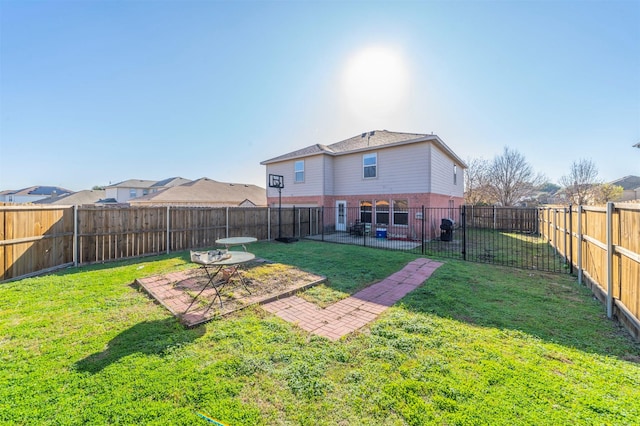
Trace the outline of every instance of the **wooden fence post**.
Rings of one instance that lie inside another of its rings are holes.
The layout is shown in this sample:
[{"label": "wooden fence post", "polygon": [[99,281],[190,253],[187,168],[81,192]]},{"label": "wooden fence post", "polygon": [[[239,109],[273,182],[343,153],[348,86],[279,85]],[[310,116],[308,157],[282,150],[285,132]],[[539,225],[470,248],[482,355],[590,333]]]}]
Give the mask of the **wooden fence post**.
[{"label": "wooden fence post", "polygon": [[495,231],[496,227],[496,207],[494,204],[493,209],[493,228]]},{"label": "wooden fence post", "polygon": [[72,256],[74,268],[78,266],[78,205],[74,205],[74,221],[73,242],[72,249],[73,251]]},{"label": "wooden fence post", "polygon": [[557,256],[558,252],[557,233],[557,208],[553,208],[553,239],[552,237],[553,242],[552,246],[554,247],[554,252]]},{"label": "wooden fence post", "polygon": [[170,252],[170,206],[167,206],[166,230],[166,253],[169,254]]},{"label": "wooden fence post", "polygon": [[226,232],[225,237],[228,238],[229,238],[229,207],[226,207]]},{"label": "wooden fence post", "polygon": [[569,208],[569,246],[568,250],[569,256],[568,255],[569,265],[569,273],[572,274],[573,272],[573,222],[572,218],[573,212],[573,207],[570,203]]},{"label": "wooden fence post", "polygon": [[568,229],[567,224],[567,208],[563,206],[563,235],[564,239],[563,244],[563,254],[565,261],[565,267],[568,263],[568,259],[567,238]]},{"label": "wooden fence post", "polygon": [[607,248],[606,252],[607,260],[606,272],[607,278],[607,293],[606,298],[607,316],[610,320],[613,315],[613,294],[612,296],[613,288],[613,225],[612,227],[613,210],[614,204],[608,201],[606,209],[606,232]]},{"label": "wooden fence post", "polygon": [[580,204],[578,207],[578,213],[577,236],[577,245],[578,243],[577,252],[577,258],[578,278],[578,282],[581,286],[583,283],[583,276],[582,255],[583,243],[582,224],[582,220],[583,206]]}]

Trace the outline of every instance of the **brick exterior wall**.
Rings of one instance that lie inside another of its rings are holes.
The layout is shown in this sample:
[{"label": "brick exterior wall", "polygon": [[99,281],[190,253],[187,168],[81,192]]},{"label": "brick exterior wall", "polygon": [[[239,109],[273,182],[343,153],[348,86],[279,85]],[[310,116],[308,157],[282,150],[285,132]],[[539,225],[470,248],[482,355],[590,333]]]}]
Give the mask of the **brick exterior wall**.
[{"label": "brick exterior wall", "polygon": [[[391,194],[330,196],[310,196],[282,197],[282,204],[289,206],[293,205],[300,206],[314,206],[331,208],[335,208],[337,201],[346,201],[349,208],[355,207],[359,207],[360,201],[369,201],[373,203],[377,200],[383,200],[391,202],[394,200],[408,200],[409,209],[425,207],[429,208],[436,207],[446,208],[451,207],[448,202],[453,199],[453,207],[458,207],[464,204],[464,199],[461,197],[451,197],[446,195],[429,193],[407,193],[405,194]],[[279,202],[278,197],[268,197],[267,202],[270,207],[277,207]]]}]

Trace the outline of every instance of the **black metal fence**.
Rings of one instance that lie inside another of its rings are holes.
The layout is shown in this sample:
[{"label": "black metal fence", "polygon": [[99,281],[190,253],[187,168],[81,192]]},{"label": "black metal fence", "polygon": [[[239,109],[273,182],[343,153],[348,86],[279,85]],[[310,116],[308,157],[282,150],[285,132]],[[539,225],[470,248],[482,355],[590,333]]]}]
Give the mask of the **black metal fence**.
[{"label": "black metal fence", "polygon": [[540,232],[542,219],[537,208],[505,207],[486,207],[464,206],[462,209],[464,233],[464,259],[470,261],[497,264],[527,269],[551,272],[562,272],[566,270],[566,262],[546,240]]},{"label": "black metal fence", "polygon": [[369,208],[348,207],[308,209],[309,222],[302,224],[310,228],[301,234],[307,234],[306,238],[327,242],[359,245],[383,249],[408,251],[427,256],[450,258],[552,272],[562,272],[565,268],[564,259],[539,235],[540,219],[537,208],[508,208],[463,206],[458,208],[409,208],[398,211],[376,211]]}]

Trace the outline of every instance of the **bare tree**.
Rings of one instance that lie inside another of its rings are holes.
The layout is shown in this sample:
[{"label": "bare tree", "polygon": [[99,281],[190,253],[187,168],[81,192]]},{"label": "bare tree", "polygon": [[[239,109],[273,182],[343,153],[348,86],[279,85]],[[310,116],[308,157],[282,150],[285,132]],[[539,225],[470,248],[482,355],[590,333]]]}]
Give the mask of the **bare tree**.
[{"label": "bare tree", "polygon": [[601,184],[598,180],[598,171],[595,165],[591,160],[582,159],[572,163],[569,174],[561,177],[559,182],[564,188],[566,196],[568,202],[580,205],[585,205],[594,202],[595,188]]},{"label": "bare tree", "polygon": [[492,202],[487,185],[489,167],[490,165],[488,161],[481,158],[476,159],[469,159],[467,162],[468,167],[465,172],[465,203],[473,205],[492,204]]},{"label": "bare tree", "polygon": [[492,195],[496,202],[504,206],[512,206],[533,194],[536,187],[539,187],[544,181],[544,176],[535,174],[532,168],[523,155],[517,151],[505,147],[502,155],[496,156],[490,166],[488,174],[488,184]]}]

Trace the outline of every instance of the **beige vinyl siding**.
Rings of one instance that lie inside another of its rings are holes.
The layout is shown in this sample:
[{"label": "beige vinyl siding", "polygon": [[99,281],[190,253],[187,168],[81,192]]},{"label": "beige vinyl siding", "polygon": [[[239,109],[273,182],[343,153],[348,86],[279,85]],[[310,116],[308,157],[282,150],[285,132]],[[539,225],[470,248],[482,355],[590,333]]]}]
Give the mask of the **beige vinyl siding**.
[{"label": "beige vinyl siding", "polygon": [[[431,150],[432,178],[432,185],[431,192],[438,194],[461,197],[464,195],[464,169],[450,157],[436,147],[432,145]],[[457,166],[457,184],[454,184],[453,172],[455,163]]]},{"label": "beige vinyl siding", "polygon": [[130,188],[117,188],[117,195],[116,200],[119,202],[126,202],[132,198],[130,194]]},{"label": "beige vinyl siding", "polygon": [[304,158],[304,182],[295,182],[295,173],[294,168],[295,162],[302,159],[295,159],[267,165],[267,180],[266,184],[268,197],[277,197],[278,193],[277,189],[268,187],[268,174],[275,174],[284,176],[284,187],[282,190],[282,197],[301,196],[309,196],[322,194],[324,181],[324,166],[323,155],[317,155]]},{"label": "beige vinyl siding", "polygon": [[[374,194],[385,193],[389,194],[400,193],[428,192],[429,186],[428,159],[428,145],[424,143],[413,144],[395,147],[383,148],[334,157],[334,195],[367,194]],[[362,157],[364,153],[377,153],[377,177],[365,179],[363,175]]]},{"label": "beige vinyl siding", "polygon": [[324,184],[324,188],[323,195],[334,195],[334,161],[335,161],[333,157],[326,155],[322,156],[323,160],[324,176],[323,175]]}]

